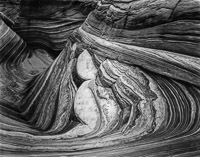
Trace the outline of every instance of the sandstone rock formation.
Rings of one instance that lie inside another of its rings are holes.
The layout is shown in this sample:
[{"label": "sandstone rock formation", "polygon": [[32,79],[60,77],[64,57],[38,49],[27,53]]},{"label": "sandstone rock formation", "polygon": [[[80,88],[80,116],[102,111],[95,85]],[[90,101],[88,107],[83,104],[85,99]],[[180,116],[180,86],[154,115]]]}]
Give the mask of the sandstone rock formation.
[{"label": "sandstone rock formation", "polygon": [[181,156],[200,156],[200,43],[199,39],[200,25],[200,2],[196,0],[123,0],[79,1],[73,0],[69,1],[61,0],[52,1],[22,0],[20,4],[18,17],[9,17],[5,11],[1,13],[0,30],[0,103],[1,124],[0,131],[1,140],[0,153],[6,155],[26,156],[30,155],[41,156]]}]

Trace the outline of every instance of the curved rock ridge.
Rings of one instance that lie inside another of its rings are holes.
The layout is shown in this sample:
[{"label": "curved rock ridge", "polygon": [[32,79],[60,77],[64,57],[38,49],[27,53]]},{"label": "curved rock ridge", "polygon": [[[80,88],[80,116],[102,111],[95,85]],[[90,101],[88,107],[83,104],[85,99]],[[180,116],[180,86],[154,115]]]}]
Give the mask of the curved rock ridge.
[{"label": "curved rock ridge", "polygon": [[[178,153],[177,149],[197,150],[199,146],[198,142],[199,138],[200,123],[199,108],[200,99],[199,98],[200,90],[192,85],[186,86],[179,82],[148,72],[146,72],[140,68],[109,59],[103,60],[97,69],[96,77],[83,82],[79,87],[75,86],[76,82],[73,78],[73,72],[76,67],[76,62],[80,53],[86,51],[76,42],[73,46],[70,40],[66,47],[48,69],[33,79],[26,88],[22,99],[18,102],[19,106],[19,116],[24,118],[23,122],[16,118],[16,115],[10,118],[4,118],[2,123],[6,126],[1,128],[2,150],[6,152],[11,149],[10,144],[15,152],[24,152],[28,151],[31,154],[37,153],[48,154],[48,152],[69,155],[80,155],[86,153],[90,155],[103,151],[105,156],[111,153],[116,155],[134,153],[137,155],[143,155],[148,152],[152,155],[158,153],[155,149],[161,149],[159,153],[166,156],[166,149],[171,151],[168,155],[173,155]],[[93,62],[99,57],[91,58]],[[174,148],[168,146],[172,144],[172,146],[179,145]],[[91,148],[99,148],[90,152]],[[77,149],[81,153],[76,153]]]},{"label": "curved rock ridge", "polygon": [[94,2],[80,2],[76,0],[65,1],[61,0],[41,0],[43,1],[35,0],[22,0],[20,4],[20,10],[19,17],[16,22],[13,29],[33,48],[39,48],[44,49],[50,53],[55,57],[59,54],[64,47],[65,43],[66,43],[70,33],[75,29],[79,27],[83,23],[86,18],[88,13],[93,9],[96,3]]},{"label": "curved rock ridge", "polygon": [[88,44],[92,52],[98,55],[108,58],[114,59],[128,64],[137,65],[142,67],[150,71],[166,76],[183,81],[193,84],[200,87],[200,58],[196,57],[179,54],[170,51],[158,50],[147,48],[126,44],[122,44],[118,42],[110,41],[107,39],[100,38],[100,37],[89,33],[82,29],[85,28],[79,28],[77,31],[78,36],[80,36],[83,42]]},{"label": "curved rock ridge", "polygon": [[144,67],[144,68],[157,73],[180,80],[182,80],[200,86],[200,77],[199,73],[200,61],[199,54],[200,50],[199,31],[199,13],[200,3],[196,0],[188,1],[184,0],[176,1],[172,0],[166,1],[158,1],[160,0],[153,1],[130,1],[126,2],[122,1],[100,1],[94,11],[93,10],[79,30],[80,35],[87,44],[91,45],[99,55],[104,56],[111,57],[115,59],[119,58],[119,61]]},{"label": "curved rock ridge", "polygon": [[[52,61],[48,54],[43,53],[31,50],[27,46],[23,39],[18,36],[12,29],[5,24],[1,18],[0,20],[0,42],[1,40],[0,49],[0,103],[1,125],[1,129],[9,131],[10,130],[22,132],[26,130],[34,132],[38,132],[37,130],[31,129],[31,126],[27,125],[27,122],[23,118],[19,110],[19,105],[16,103],[21,100],[23,96],[23,92],[27,87],[28,82],[32,80],[35,76],[47,69]],[[9,19],[3,14],[3,19],[5,20]],[[6,23],[10,23],[7,20]]]},{"label": "curved rock ridge", "polygon": [[[12,155],[19,156],[143,156],[199,156],[200,152],[200,69],[199,46],[199,0],[162,1],[158,0],[103,0],[98,2],[96,9],[91,12],[83,24],[73,28],[73,32],[65,32],[66,21],[74,25],[73,20],[89,13],[90,9],[85,6],[97,3],[97,1],[71,1],[59,0],[57,4],[52,1],[47,4],[47,0],[38,1],[22,0],[22,18],[17,19],[22,22],[12,27],[14,22],[2,14],[0,21],[0,117],[0,154],[6,156]],[[53,39],[40,40],[50,34],[58,35],[58,39],[63,42],[64,48],[46,44]],[[79,10],[80,4],[84,4],[87,13],[83,14]],[[33,9],[41,3],[41,8],[37,8],[38,13]],[[51,18],[47,20],[43,17],[47,14]],[[51,50],[54,54],[54,60],[50,56]],[[69,14],[72,19],[62,17]],[[55,55],[58,49],[63,50]],[[30,17],[24,13],[30,12]],[[28,27],[28,18],[31,19]],[[46,34],[40,33],[46,30]],[[22,31],[26,32],[24,37]],[[31,3],[34,7],[30,8]]]},{"label": "curved rock ridge", "polygon": [[[50,64],[52,61],[48,54],[42,53],[29,49],[23,39],[18,36],[10,27],[9,28],[1,18],[0,21],[0,38],[1,42],[0,49],[0,54],[1,58],[0,58],[1,80],[1,85],[3,92],[1,92],[1,96],[5,96],[5,100],[8,100],[12,102],[16,102],[20,96],[18,96],[22,94],[20,93],[25,87],[27,82],[33,78],[36,75],[47,69]],[[6,17],[5,14],[4,17]]]},{"label": "curved rock ridge", "polygon": [[[19,106],[16,102],[20,101],[23,96],[23,92],[27,87],[28,82],[32,80],[35,76],[47,69],[52,61],[48,54],[42,53],[29,49],[23,39],[18,36],[11,28],[6,25],[6,23],[11,24],[9,19],[6,15],[2,14],[3,19],[0,19],[0,42],[1,40],[0,49],[0,101],[1,123],[1,129],[21,131],[26,130],[33,130],[26,123],[26,122],[21,115],[19,111]],[[38,132],[37,130],[33,131],[34,132]]]},{"label": "curved rock ridge", "polygon": [[131,1],[126,2],[122,1],[99,1],[99,2],[96,8],[89,16],[85,22],[83,26],[89,33],[98,35],[111,41],[118,41],[116,42],[132,45],[175,52],[180,54],[184,54],[192,56],[200,57],[200,53],[199,52],[200,48],[199,44],[199,22],[200,18],[199,13],[200,2],[197,0],[193,0],[189,1],[185,0],[172,0],[162,1],[158,0],[154,1],[153,0],[145,1],[136,1]]}]

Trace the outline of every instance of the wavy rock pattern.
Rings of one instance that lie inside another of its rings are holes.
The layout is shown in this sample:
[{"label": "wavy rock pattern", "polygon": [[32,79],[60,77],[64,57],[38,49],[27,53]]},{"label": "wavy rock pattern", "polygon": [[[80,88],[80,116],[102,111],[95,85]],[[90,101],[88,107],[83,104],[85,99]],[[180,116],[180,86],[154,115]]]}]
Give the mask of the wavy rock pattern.
[{"label": "wavy rock pattern", "polygon": [[[20,95],[20,93],[25,87],[27,82],[33,78],[36,75],[47,69],[50,64],[52,60],[48,55],[48,54],[43,53],[35,52],[29,49],[23,39],[18,36],[12,29],[5,24],[3,20],[1,20],[0,23],[0,31],[1,29],[0,38],[1,40],[0,51],[1,56],[0,60],[1,78],[1,82],[2,88],[6,90],[0,94],[3,95],[5,94],[5,97],[14,97],[10,99],[16,99],[14,102],[19,98],[16,98]],[[13,95],[18,95],[17,97]]]},{"label": "wavy rock pattern", "polygon": [[95,3],[91,2],[83,2],[73,1],[55,0],[57,1],[51,0],[21,0],[20,15],[15,24],[14,29],[32,48],[40,48],[44,49],[55,56],[57,56],[64,47],[70,34],[75,29],[79,27],[83,23],[86,18],[88,13],[94,8]]},{"label": "wavy rock pattern", "polygon": [[[113,58],[126,63],[138,65],[144,67],[144,68],[157,73],[194,84],[200,86],[200,77],[199,72],[200,65],[199,54],[200,50],[199,37],[199,1],[194,0],[192,1],[186,1],[182,0],[175,3],[175,1],[136,1],[124,3],[122,2],[113,2],[113,5],[106,2],[100,2],[96,10],[91,13],[80,29],[80,32],[85,36],[83,40],[95,48],[96,53],[102,56],[106,55]],[[110,53],[108,54],[104,53],[109,49]]]},{"label": "wavy rock pattern", "polygon": [[[30,35],[37,32],[34,21],[28,28],[26,22],[21,19],[21,24],[14,28],[25,40],[21,38],[8,26],[9,20],[4,17],[0,24],[0,44],[1,83],[0,90],[2,94],[0,99],[1,113],[1,126],[0,130],[1,142],[1,154],[5,155],[14,154],[18,156],[26,156],[30,155],[41,156],[60,156],[64,155],[77,156],[198,156],[200,152],[200,73],[199,38],[199,13],[200,3],[196,0],[189,1],[183,0],[178,1],[170,0],[166,1],[152,0],[124,1],[98,1],[96,9],[90,13],[84,23],[66,38],[58,35],[59,39],[65,41],[65,47],[53,61],[46,53],[45,41],[40,40],[41,36],[32,40],[19,32],[25,28]],[[43,12],[35,12],[26,8],[31,5],[26,0],[27,6],[22,9],[30,11],[30,15],[37,17],[51,13],[47,10]],[[34,42],[37,40],[39,48],[28,47],[24,41]],[[42,27],[47,27],[49,20],[44,20],[38,30],[41,34]],[[76,3],[67,2],[66,6],[71,5],[76,8]],[[55,30],[66,30],[59,25]],[[48,30],[54,32],[54,26],[51,25]],[[52,4],[41,6],[51,8]],[[50,50],[56,50],[50,45]],[[52,15],[56,15],[52,8]],[[55,8],[60,7],[58,2]],[[95,2],[88,1],[90,5]],[[30,32],[27,28],[33,29]],[[45,36],[50,35],[46,32]]]}]

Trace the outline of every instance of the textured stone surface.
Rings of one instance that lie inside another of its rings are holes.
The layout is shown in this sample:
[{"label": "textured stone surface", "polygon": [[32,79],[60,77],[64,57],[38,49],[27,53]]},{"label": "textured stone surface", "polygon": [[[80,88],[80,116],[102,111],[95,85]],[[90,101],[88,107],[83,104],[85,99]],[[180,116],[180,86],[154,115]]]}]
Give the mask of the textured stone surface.
[{"label": "textured stone surface", "polygon": [[0,145],[0,155],[26,156],[30,155],[39,156],[165,156],[200,156],[200,49],[199,45],[200,19],[200,2],[196,0],[125,0],[79,1],[73,0],[69,1],[61,0],[54,1],[40,0],[22,0],[19,6],[19,17],[9,14],[9,7],[12,3],[7,1],[2,10],[0,24]]},{"label": "textured stone surface", "polygon": [[33,48],[40,48],[44,49],[50,53],[55,57],[58,55],[63,48],[73,30],[79,27],[84,21],[91,10],[94,9],[96,2],[80,2],[76,0],[47,0],[21,0],[20,7],[19,16],[17,19],[13,29]]},{"label": "textured stone surface", "polygon": [[77,64],[76,69],[77,67],[77,73],[81,79],[87,80],[91,79],[95,79],[95,78],[97,71],[97,70],[92,60],[92,58],[88,51],[86,50],[82,52],[79,56],[77,60]]}]

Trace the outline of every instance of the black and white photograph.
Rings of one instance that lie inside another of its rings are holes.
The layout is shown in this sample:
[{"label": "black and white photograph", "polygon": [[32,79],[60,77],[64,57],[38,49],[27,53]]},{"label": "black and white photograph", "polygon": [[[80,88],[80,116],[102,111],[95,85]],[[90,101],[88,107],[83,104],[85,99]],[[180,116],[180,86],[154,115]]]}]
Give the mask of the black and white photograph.
[{"label": "black and white photograph", "polygon": [[0,157],[200,157],[200,0],[0,0]]}]

